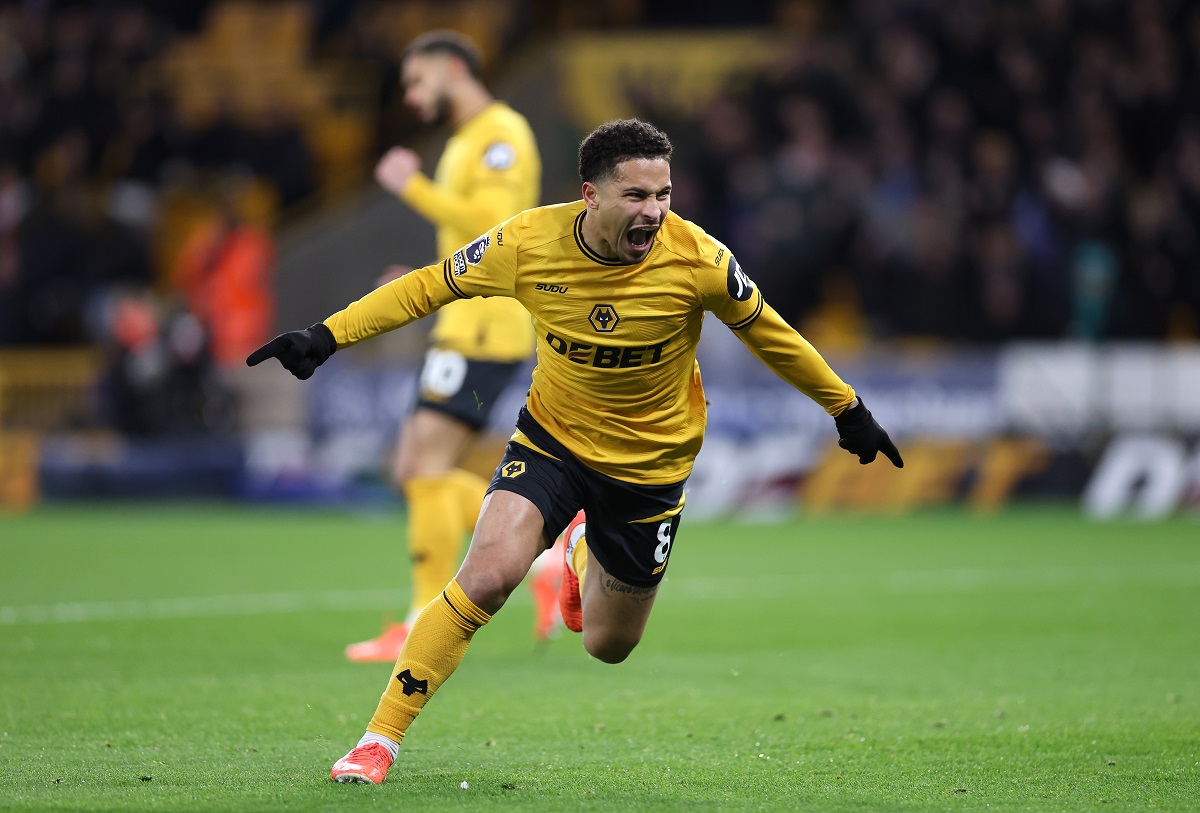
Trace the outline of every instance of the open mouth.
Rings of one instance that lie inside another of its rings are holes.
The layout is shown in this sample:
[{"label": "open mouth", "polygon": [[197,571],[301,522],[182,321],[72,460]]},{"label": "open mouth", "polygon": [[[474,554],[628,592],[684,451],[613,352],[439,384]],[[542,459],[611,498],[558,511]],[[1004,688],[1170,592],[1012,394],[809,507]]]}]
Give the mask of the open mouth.
[{"label": "open mouth", "polygon": [[630,228],[627,234],[630,245],[635,249],[640,251],[645,249],[649,246],[653,239],[654,235],[658,229],[658,225],[650,225],[648,226],[637,226]]}]

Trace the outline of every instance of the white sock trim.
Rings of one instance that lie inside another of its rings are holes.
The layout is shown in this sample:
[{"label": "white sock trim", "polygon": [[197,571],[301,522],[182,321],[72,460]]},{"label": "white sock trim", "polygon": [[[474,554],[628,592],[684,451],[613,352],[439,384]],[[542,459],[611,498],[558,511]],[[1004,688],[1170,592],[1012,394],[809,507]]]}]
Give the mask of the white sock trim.
[{"label": "white sock trim", "polygon": [[388,750],[393,762],[397,759],[400,745],[398,742],[379,734],[368,732],[363,735],[356,747],[361,747],[370,743],[376,743],[382,745]]},{"label": "white sock trim", "polygon": [[586,536],[586,522],[583,522],[573,528],[566,542],[565,560],[571,572],[577,574],[573,561],[573,555],[579,541]]}]

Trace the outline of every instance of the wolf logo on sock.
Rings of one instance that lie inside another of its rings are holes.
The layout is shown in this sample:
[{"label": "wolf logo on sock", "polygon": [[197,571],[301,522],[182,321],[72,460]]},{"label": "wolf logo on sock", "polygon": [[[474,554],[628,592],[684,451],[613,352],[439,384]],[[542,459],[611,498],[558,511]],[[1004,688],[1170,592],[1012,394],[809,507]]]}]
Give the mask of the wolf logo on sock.
[{"label": "wolf logo on sock", "polygon": [[406,669],[395,676],[402,684],[404,695],[409,696],[415,693],[428,694],[428,681],[425,679],[416,679],[412,674],[410,670]]}]

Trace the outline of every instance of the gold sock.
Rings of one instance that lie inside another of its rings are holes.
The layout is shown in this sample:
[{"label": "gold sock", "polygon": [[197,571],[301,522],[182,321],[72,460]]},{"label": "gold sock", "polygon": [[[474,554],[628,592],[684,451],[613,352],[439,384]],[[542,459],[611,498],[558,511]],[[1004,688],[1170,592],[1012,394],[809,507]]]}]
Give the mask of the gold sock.
[{"label": "gold sock", "polygon": [[572,553],[571,563],[580,583],[580,589],[581,595],[586,572],[588,560],[587,552],[586,535],[579,539]]},{"label": "gold sock", "polygon": [[413,478],[405,485],[405,494],[408,506],[408,545],[411,557],[412,593],[409,616],[414,616],[441,594],[443,588],[454,576],[458,567],[464,534],[470,529],[461,522],[462,511],[459,506],[459,487],[447,476]]},{"label": "gold sock", "polygon": [[472,531],[477,520],[488,484],[487,480],[472,472],[462,469],[455,469],[445,476],[454,488],[463,525],[467,532]]},{"label": "gold sock", "polygon": [[453,672],[461,661],[476,630],[488,622],[491,616],[481,610],[469,599],[455,580],[451,580],[442,592],[422,610],[415,621],[398,658],[391,679],[366,730],[398,742],[402,740],[409,726],[431,696]]}]

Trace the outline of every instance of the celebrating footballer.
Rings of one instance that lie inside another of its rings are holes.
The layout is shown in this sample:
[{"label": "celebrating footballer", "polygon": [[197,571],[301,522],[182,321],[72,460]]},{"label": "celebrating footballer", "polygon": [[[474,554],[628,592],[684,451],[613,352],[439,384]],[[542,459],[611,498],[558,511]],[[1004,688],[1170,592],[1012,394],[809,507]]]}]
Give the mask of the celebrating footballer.
[{"label": "celebrating footballer", "polygon": [[585,650],[606,664],[623,661],[640,641],[676,542],[687,480],[704,437],[706,405],[696,353],[706,310],[715,314],[771,370],[819,404],[834,420],[841,446],[867,464],[883,453],[897,468],[903,465],[899,452],[849,384],[841,380],[814,348],[774,311],[726,246],[670,211],[672,146],[664,133],[642,120],[621,120],[600,125],[578,148],[582,200],[529,209],[490,229],[440,263],[419,268],[374,291],[318,324],[274,338],[247,359],[251,366],[273,357],[299,378],[308,378],[333,352],[422,318],[457,300],[476,297],[513,297],[530,313],[537,339],[537,366],[514,432],[492,480],[464,562],[445,588],[415,619],[374,715],[358,745],[332,767],[334,781],[382,783],[414,718],[461,661],[475,632],[488,622],[522,581],[535,559],[565,529],[567,538],[561,606],[568,626],[582,633]]}]

